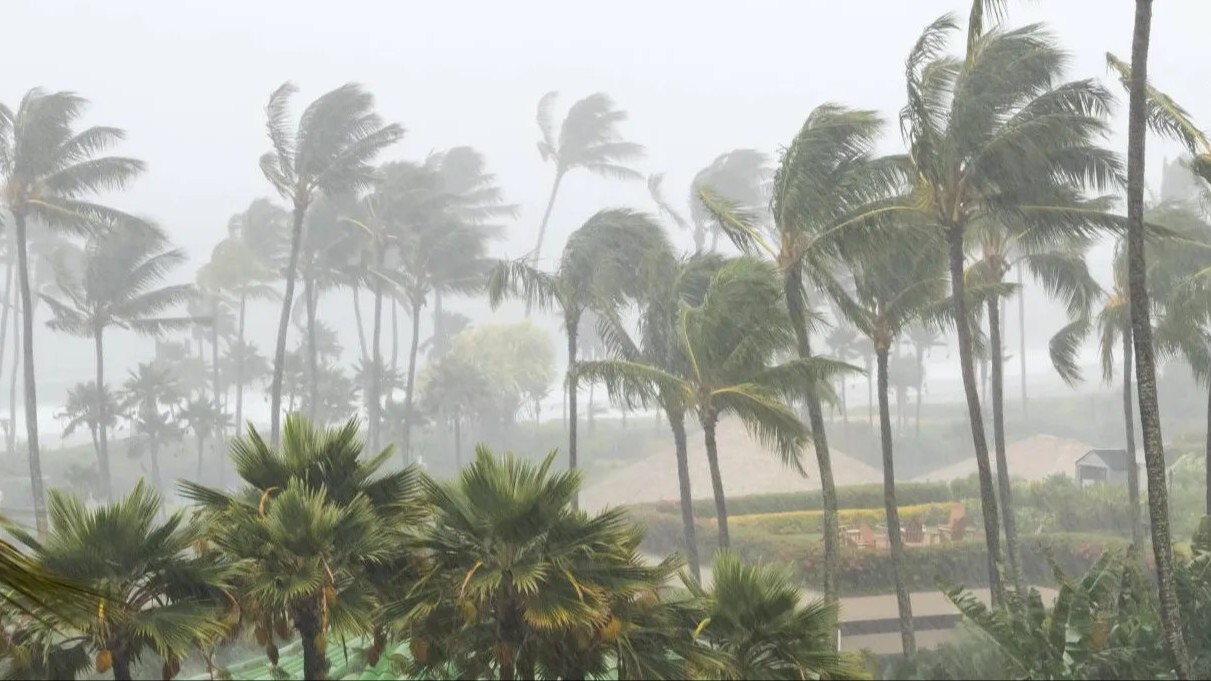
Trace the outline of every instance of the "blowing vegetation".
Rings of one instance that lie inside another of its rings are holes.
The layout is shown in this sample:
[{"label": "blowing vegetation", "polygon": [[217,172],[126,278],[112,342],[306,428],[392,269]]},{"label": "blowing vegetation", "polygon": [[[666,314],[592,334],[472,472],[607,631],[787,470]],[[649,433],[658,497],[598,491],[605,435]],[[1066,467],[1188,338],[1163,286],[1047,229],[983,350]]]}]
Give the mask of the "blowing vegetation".
[{"label": "blowing vegetation", "polygon": [[[485,154],[467,145],[408,155],[413,133],[389,119],[367,87],[350,82],[301,105],[292,81],[271,91],[264,112],[263,186],[200,263],[175,244],[173,229],[119,207],[145,164],[119,154],[124,130],[84,124],[88,101],[74,92],[31,89],[11,107],[0,102],[0,374],[11,382],[0,500],[0,674],[5,678],[844,679],[855,678],[1207,678],[1211,669],[1211,315],[1211,145],[1195,117],[1148,77],[1152,0],[1136,0],[1130,59],[1105,54],[1106,77],[1080,73],[1047,24],[1013,25],[1009,0],[975,0],[908,39],[895,112],[821,101],[773,154],[742,148],[719,154],[673,197],[671,173],[643,171],[645,148],[628,138],[629,113],[600,91],[561,107],[554,91],[536,105],[542,217],[514,205]],[[1014,447],[1047,426],[1108,444],[1043,475],[1026,470]],[[1061,397],[1027,395],[1027,326],[1038,301],[1062,310],[1063,322],[1049,329],[1045,370],[1071,389]],[[91,343],[90,371],[60,391],[37,348],[55,333]],[[1144,191],[1148,142],[1179,147],[1184,190],[1154,199]],[[573,201],[577,183],[617,192],[647,181],[640,206]],[[779,493],[751,493],[747,469],[773,463]],[[47,446],[47,406],[79,447]],[[1093,365],[1114,395],[1075,394]],[[125,366],[133,336],[154,339],[155,355]],[[1116,149],[1116,108],[1125,100],[1127,150]],[[952,404],[922,395],[953,376]],[[640,504],[661,474],[670,475],[666,497]],[[970,461],[970,475],[936,476]],[[866,416],[853,412],[866,381]]]}]

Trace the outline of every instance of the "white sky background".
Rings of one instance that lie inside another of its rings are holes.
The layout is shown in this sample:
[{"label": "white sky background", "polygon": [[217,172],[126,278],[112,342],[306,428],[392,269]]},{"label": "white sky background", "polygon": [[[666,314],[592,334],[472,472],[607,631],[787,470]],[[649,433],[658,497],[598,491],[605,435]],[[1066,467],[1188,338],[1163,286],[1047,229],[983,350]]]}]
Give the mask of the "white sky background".
[{"label": "white sky background", "polygon": [[[197,263],[224,236],[228,218],[271,190],[255,163],[266,147],[263,107],[271,90],[288,78],[300,84],[299,109],[317,95],[346,81],[363,82],[377,97],[380,114],[407,127],[406,141],[382,158],[421,158],[430,151],[466,144],[481,149],[521,216],[497,254],[516,258],[531,247],[552,177],[536,151],[535,103],[548,89],[562,92],[558,115],[574,100],[604,90],[632,115],[621,131],[649,149],[641,170],[666,173],[665,194],[684,205],[691,176],[723,151],[746,146],[772,152],[791,138],[812,108],[827,101],[881,110],[890,121],[884,146],[888,152],[901,148],[896,115],[903,102],[903,60],[924,25],[952,9],[965,21],[969,0],[869,0],[861,3],[814,0],[557,2],[553,0],[398,2],[287,0],[3,0],[0,15],[0,99],[13,107],[29,86],[76,90],[94,101],[86,122],[124,127],[130,136],[119,152],[147,160],[150,172],[112,203],[160,221]],[[1206,29],[1211,23],[1209,0],[1160,0],[1155,7],[1151,78],[1211,127],[1211,90]],[[1104,52],[1128,57],[1134,3],[1129,0],[1043,0],[1011,3],[1010,23],[1046,20],[1073,56],[1071,77],[1105,77]],[[653,210],[644,186],[576,174],[564,181],[545,252],[554,254],[571,231],[598,208],[623,205]],[[53,381],[86,380],[93,368],[89,344],[46,332],[38,344],[39,374]],[[1031,370],[1045,371],[1045,340],[1062,322],[1059,308],[1031,298],[1028,314],[1036,333],[1030,340]],[[150,354],[150,343],[111,342],[115,378]],[[328,297],[322,315],[343,325],[345,345],[356,347],[347,295]],[[277,314],[267,306],[255,315],[251,333],[263,352],[270,347]],[[1152,143],[1149,177],[1158,183],[1160,160],[1178,153],[1174,146]],[[1125,150],[1125,104],[1113,147]],[[1012,346],[1016,349],[1016,304],[1010,316]],[[452,302],[451,307],[475,312],[479,303]],[[1110,258],[1103,252],[1096,265],[1104,271]]]}]

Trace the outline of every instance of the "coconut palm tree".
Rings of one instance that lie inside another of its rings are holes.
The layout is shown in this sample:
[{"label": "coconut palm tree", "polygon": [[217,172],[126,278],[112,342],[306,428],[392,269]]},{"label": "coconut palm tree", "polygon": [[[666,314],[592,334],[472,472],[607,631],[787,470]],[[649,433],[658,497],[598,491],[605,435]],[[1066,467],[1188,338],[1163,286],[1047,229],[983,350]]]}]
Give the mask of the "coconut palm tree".
[{"label": "coconut palm tree", "polygon": [[696,415],[702,427],[715,500],[720,548],[729,547],[728,516],[715,434],[720,417],[731,414],[739,418],[751,434],[779,455],[785,464],[801,471],[799,455],[809,433],[786,402],[803,394],[803,386],[834,376],[843,365],[822,359],[797,359],[775,365],[776,357],[791,347],[794,337],[782,300],[781,284],[771,265],[753,258],[745,257],[724,264],[712,278],[699,306],[682,305],[675,332],[680,343],[679,354],[685,358],[684,372],[677,374],[660,367],[622,360],[606,360],[581,364],[580,374],[605,382],[610,392],[624,402],[629,394],[642,394],[655,403],[661,390],[667,395],[680,394],[677,404]]},{"label": "coconut palm tree", "polygon": [[615,108],[612,99],[604,93],[595,93],[576,102],[569,109],[556,138],[553,116],[553,109],[558,93],[552,90],[539,100],[537,120],[542,138],[538,143],[538,149],[544,162],[552,162],[555,170],[550,196],[539,228],[536,245],[527,258],[532,261],[539,260],[551,213],[564,175],[576,169],[583,169],[595,174],[626,180],[642,179],[642,175],[625,164],[643,156],[643,146],[622,140],[616,126],[627,118],[627,112]]},{"label": "coconut palm tree", "polygon": [[1152,13],[1152,0],[1137,0],[1132,45],[1128,140],[1127,183],[1127,251],[1129,304],[1145,460],[1152,539],[1160,597],[1160,610],[1166,648],[1171,656],[1178,679],[1191,678],[1190,660],[1183,635],[1181,612],[1173,579],[1173,553],[1169,522],[1164,445],[1156,393],[1156,378],[1150,306],[1146,274],[1144,211],[1145,153],[1148,106],[1147,73]]},{"label": "coconut palm tree", "polygon": [[71,92],[49,93],[37,88],[28,91],[14,112],[0,104],[0,202],[12,216],[15,228],[21,299],[26,430],[36,522],[40,535],[46,532],[47,526],[38,434],[36,380],[33,353],[33,299],[27,243],[30,221],[49,229],[88,233],[98,225],[132,224],[140,221],[112,208],[88,201],[88,197],[104,191],[122,188],[144,170],[143,162],[128,158],[97,155],[125,137],[122,130],[110,127],[94,127],[78,131],[72,128],[86,107],[87,100]]},{"label": "coconut palm tree", "polygon": [[582,678],[600,670],[583,667],[600,652],[600,638],[618,638],[623,626],[611,606],[660,588],[669,574],[668,565],[648,566],[638,553],[641,530],[628,522],[622,509],[608,510],[594,516],[575,510],[573,505],[581,480],[580,471],[553,472],[554,451],[538,464],[510,456],[498,457],[481,445],[474,460],[452,483],[423,482],[434,513],[434,522],[423,530],[419,544],[426,565],[416,586],[389,609],[399,615],[410,638],[414,669],[404,670],[412,675],[452,668],[468,678],[534,678],[539,668],[558,678]]},{"label": "coconut palm tree", "polygon": [[[830,356],[841,361],[847,361],[859,354],[855,344],[858,339],[858,332],[851,326],[839,324],[832,327],[826,336],[824,341],[830,352]],[[848,425],[848,405],[846,391],[846,384],[844,377],[840,384],[840,408],[844,422]]]},{"label": "coconut palm tree", "polygon": [[227,568],[208,556],[194,553],[192,548],[200,537],[199,527],[187,522],[180,511],[157,523],[162,512],[160,497],[141,482],[124,498],[110,505],[88,510],[78,499],[57,490],[50,493],[50,505],[53,522],[50,535],[42,542],[17,529],[10,530],[29,550],[42,570],[83,585],[101,596],[102,604],[91,617],[73,623],[95,654],[97,673],[111,672],[116,680],[132,679],[132,666],[152,651],[164,660],[164,678],[171,678],[194,647],[225,634],[230,623],[222,606],[212,598],[227,582]]},{"label": "coconut palm tree", "polygon": [[903,652],[908,658],[915,655],[916,645],[910,600],[903,573],[903,542],[895,492],[895,483],[892,428],[889,404],[889,365],[891,352],[913,323],[921,322],[932,315],[946,292],[945,261],[938,257],[941,244],[931,234],[908,232],[883,242],[880,252],[852,261],[848,266],[852,275],[852,288],[840,285],[829,286],[829,292],[838,311],[848,323],[872,343],[876,356],[885,506],[893,576],[896,588]]},{"label": "coconut palm tree", "polygon": [[727,200],[752,211],[758,223],[764,225],[769,217],[765,209],[769,202],[769,182],[772,176],[767,154],[751,149],[737,149],[720,155],[709,165],[698,172],[692,180],[690,195],[690,218],[693,224],[695,249],[700,251],[705,248],[706,236],[709,231],[711,238],[710,250],[716,250],[721,230],[713,227],[711,211],[698,194],[702,188],[707,188]]},{"label": "coconut palm tree", "polygon": [[273,92],[267,107],[267,129],[273,149],[260,158],[261,170],[280,195],[292,203],[291,250],[285,274],[286,281],[274,360],[274,376],[271,387],[271,439],[277,443],[281,416],[282,375],[285,360],[286,344],[306,215],[313,202],[320,197],[351,193],[371,183],[373,169],[370,164],[383,149],[403,137],[403,128],[396,124],[383,125],[379,117],[373,110],[373,96],[355,83],[346,84],[316,99],[302,114],[295,131],[288,130],[289,102],[297,87],[288,81]]},{"label": "coconut palm tree", "polygon": [[1111,95],[1094,81],[1062,82],[1065,59],[1051,35],[1037,24],[1014,30],[983,30],[977,15],[985,3],[975,2],[965,60],[943,54],[948,34],[957,27],[949,14],[928,26],[910,53],[906,67],[908,102],[901,114],[901,126],[908,144],[912,183],[909,199],[898,209],[934,224],[946,236],[951,263],[952,295],[960,361],[979,475],[992,590],[1001,595],[999,518],[975,371],[974,343],[964,279],[966,243],[972,229],[985,224],[1014,224],[1043,240],[1119,227],[1122,222],[1083,198],[1085,188],[1102,191],[1118,183],[1122,169],[1117,157],[1096,145],[1108,131],[1107,116]]},{"label": "coconut palm tree", "polygon": [[[708,188],[700,188],[699,197],[731,240],[746,251],[762,251],[773,258],[783,279],[786,304],[795,336],[797,356],[804,361],[813,357],[809,322],[815,315],[807,294],[830,280],[840,254],[877,245],[884,218],[897,207],[889,198],[905,180],[903,159],[874,157],[872,150],[883,124],[875,112],[848,109],[834,104],[824,104],[813,111],[782,155],[772,185],[770,209],[778,241],[776,247],[767,244],[756,217]],[[817,460],[824,503],[825,595],[829,601],[837,598],[836,581],[839,568],[839,547],[836,492],[818,385],[805,385],[809,427]]]},{"label": "coconut palm tree", "polygon": [[[130,330],[142,335],[158,336],[169,330],[185,328],[195,321],[186,316],[166,316],[173,308],[190,300],[196,293],[189,284],[160,285],[172,269],[185,261],[185,254],[178,249],[165,250],[165,239],[159,230],[133,228],[105,231],[90,238],[84,250],[81,270],[77,270],[64,257],[55,264],[55,276],[59,295],[42,294],[53,315],[48,325],[53,329],[93,340],[95,352],[96,385],[104,387],[104,332],[111,327]],[[112,499],[107,432],[107,404],[101,401],[98,434],[98,455],[103,486],[107,502]]]},{"label": "coconut palm tree", "polygon": [[131,445],[140,448],[145,447],[151,461],[153,486],[158,491],[162,491],[159,461],[160,446],[164,440],[177,437],[179,431],[166,411],[174,408],[183,397],[178,378],[172,368],[157,366],[153,363],[141,363],[129,376],[123,386],[121,404],[132,426],[132,432],[138,438]]},{"label": "coconut palm tree", "polygon": [[204,449],[206,439],[217,435],[226,426],[224,416],[221,411],[215,403],[202,397],[197,397],[185,403],[175,414],[176,419],[187,429],[193,432],[197,443],[197,469],[196,476],[198,480],[203,479]]},{"label": "coconut palm tree", "polygon": [[577,469],[577,390],[578,342],[581,319],[588,310],[604,311],[613,308],[627,298],[633,299],[642,294],[642,274],[670,250],[662,230],[648,215],[627,209],[606,209],[598,212],[573,233],[564,249],[559,267],[553,274],[539,270],[527,260],[497,262],[489,273],[488,291],[491,304],[495,309],[507,296],[521,298],[540,309],[557,309],[563,318],[567,342],[566,385],[569,409],[569,468]]},{"label": "coconut palm tree", "polygon": [[836,653],[835,647],[839,606],[823,599],[804,603],[804,595],[789,571],[773,564],[746,565],[735,555],[727,551],[717,554],[713,567],[713,583],[708,591],[696,582],[687,582],[687,588],[702,602],[705,617],[700,624],[700,636],[708,646],[723,655],[727,665],[721,679],[782,679],[787,681],[808,678],[851,679],[865,676],[861,664],[852,654]]},{"label": "coconut palm tree", "polygon": [[414,578],[401,538],[423,517],[417,502],[418,482],[414,468],[383,474],[380,469],[391,457],[390,449],[364,457],[356,418],[338,428],[320,430],[295,413],[287,417],[280,449],[266,442],[253,427],[232,445],[232,457],[244,486],[233,494],[191,482],[181,482],[182,495],[202,505],[210,539],[221,553],[243,566],[235,581],[245,619],[254,623],[258,640],[266,642],[269,659],[276,664],[275,633],[290,625],[302,639],[304,679],[327,678],[327,634],[362,633],[380,637],[385,622],[374,613],[384,597],[402,588],[399,580]]},{"label": "coconut palm tree", "polygon": [[921,408],[925,377],[925,359],[932,348],[945,346],[938,331],[930,325],[917,323],[910,325],[906,333],[907,337],[913,345],[916,370],[917,383],[915,389],[917,399],[915,419],[915,427],[916,437],[920,437],[920,424]]},{"label": "coconut palm tree", "polygon": [[[103,422],[106,428],[116,427],[120,408],[112,393],[107,389],[100,395],[95,382],[80,383],[68,391],[66,402],[58,417],[67,421],[64,425],[63,437],[70,437],[80,426],[86,426],[89,430],[95,451],[100,452],[99,437]],[[100,457],[97,466],[103,470]]]}]

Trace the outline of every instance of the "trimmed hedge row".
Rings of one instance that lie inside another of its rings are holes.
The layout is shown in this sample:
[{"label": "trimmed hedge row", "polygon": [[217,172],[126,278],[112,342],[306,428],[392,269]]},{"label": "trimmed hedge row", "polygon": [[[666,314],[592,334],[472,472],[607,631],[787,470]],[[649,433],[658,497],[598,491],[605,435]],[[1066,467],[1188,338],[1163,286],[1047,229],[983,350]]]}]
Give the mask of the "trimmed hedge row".
[{"label": "trimmed hedge row", "polygon": [[[729,527],[752,526],[774,535],[817,534],[822,533],[823,521],[823,511],[790,511],[786,512],[731,516],[729,520]],[[929,526],[942,524],[947,521],[954,502],[937,502],[904,506],[900,506],[899,510],[902,523],[914,518]],[[839,512],[839,521],[841,526],[856,526],[866,522],[872,526],[885,523],[887,517],[882,507],[869,509],[848,509]]]},{"label": "trimmed hedge row", "polygon": [[[1103,551],[1125,549],[1129,540],[1096,534],[1054,533],[1021,537],[1021,548],[1025,577],[1028,582],[1038,585],[1053,585],[1054,581],[1050,558],[1068,575],[1083,573]],[[981,539],[905,549],[905,573],[909,588],[915,590],[935,590],[938,578],[972,587],[987,586],[987,551]],[[772,561],[793,565],[809,588],[823,589],[823,546],[818,534],[774,534],[757,525],[740,523],[731,527],[732,550],[748,561]],[[839,587],[844,594],[854,595],[888,593],[894,590],[889,553],[885,550],[847,550],[843,553]],[[648,526],[643,549],[657,555],[685,551],[680,518],[649,509],[631,511],[633,519]],[[696,522],[700,555],[705,563],[717,548],[717,531],[713,519]]]},{"label": "trimmed hedge row", "polygon": [[[823,498],[817,489],[800,492],[753,495],[728,499],[728,513],[733,516],[789,512],[794,511],[823,511]],[[965,480],[952,483],[903,483],[896,486],[897,501],[902,505],[914,505],[957,501],[978,496],[978,487]],[[865,509],[882,508],[884,501],[883,485],[880,483],[842,487],[838,488],[838,506],[842,509]],[[696,517],[715,518],[714,502],[710,499],[699,499],[694,501],[694,510]],[[667,501],[650,504],[637,505],[633,508],[648,508],[665,513],[680,514],[679,502]]]}]

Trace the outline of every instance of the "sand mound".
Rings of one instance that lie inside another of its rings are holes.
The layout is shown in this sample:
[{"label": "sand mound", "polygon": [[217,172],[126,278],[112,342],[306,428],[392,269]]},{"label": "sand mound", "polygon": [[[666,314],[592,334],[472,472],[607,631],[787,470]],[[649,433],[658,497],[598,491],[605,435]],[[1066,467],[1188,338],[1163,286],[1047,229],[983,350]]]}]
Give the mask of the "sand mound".
[{"label": "sand mound", "polygon": [[[1006,457],[1011,477],[1015,479],[1040,480],[1055,474],[1062,474],[1068,477],[1075,477],[1075,461],[1088,452],[1092,447],[1080,441],[1047,435],[1036,435],[1009,445],[1006,449]],[[966,478],[977,473],[977,460],[973,457],[920,476],[914,480],[919,482],[948,481]]]},{"label": "sand mound", "polygon": [[[738,421],[728,420],[719,425],[717,435],[720,464],[726,494],[730,497],[766,493],[789,492],[820,488],[814,456],[810,451],[804,453],[804,466],[808,472],[806,480],[792,469],[784,467],[777,456],[752,439]],[[650,454],[634,464],[587,481],[581,497],[583,505],[589,509],[638,503],[680,499],[674,448],[671,435],[654,446]],[[709,470],[701,431],[693,428],[688,434],[691,485],[695,499],[710,499],[712,495]],[[880,471],[840,452],[831,450],[833,470],[837,485],[848,485],[879,482],[883,478]]]}]

